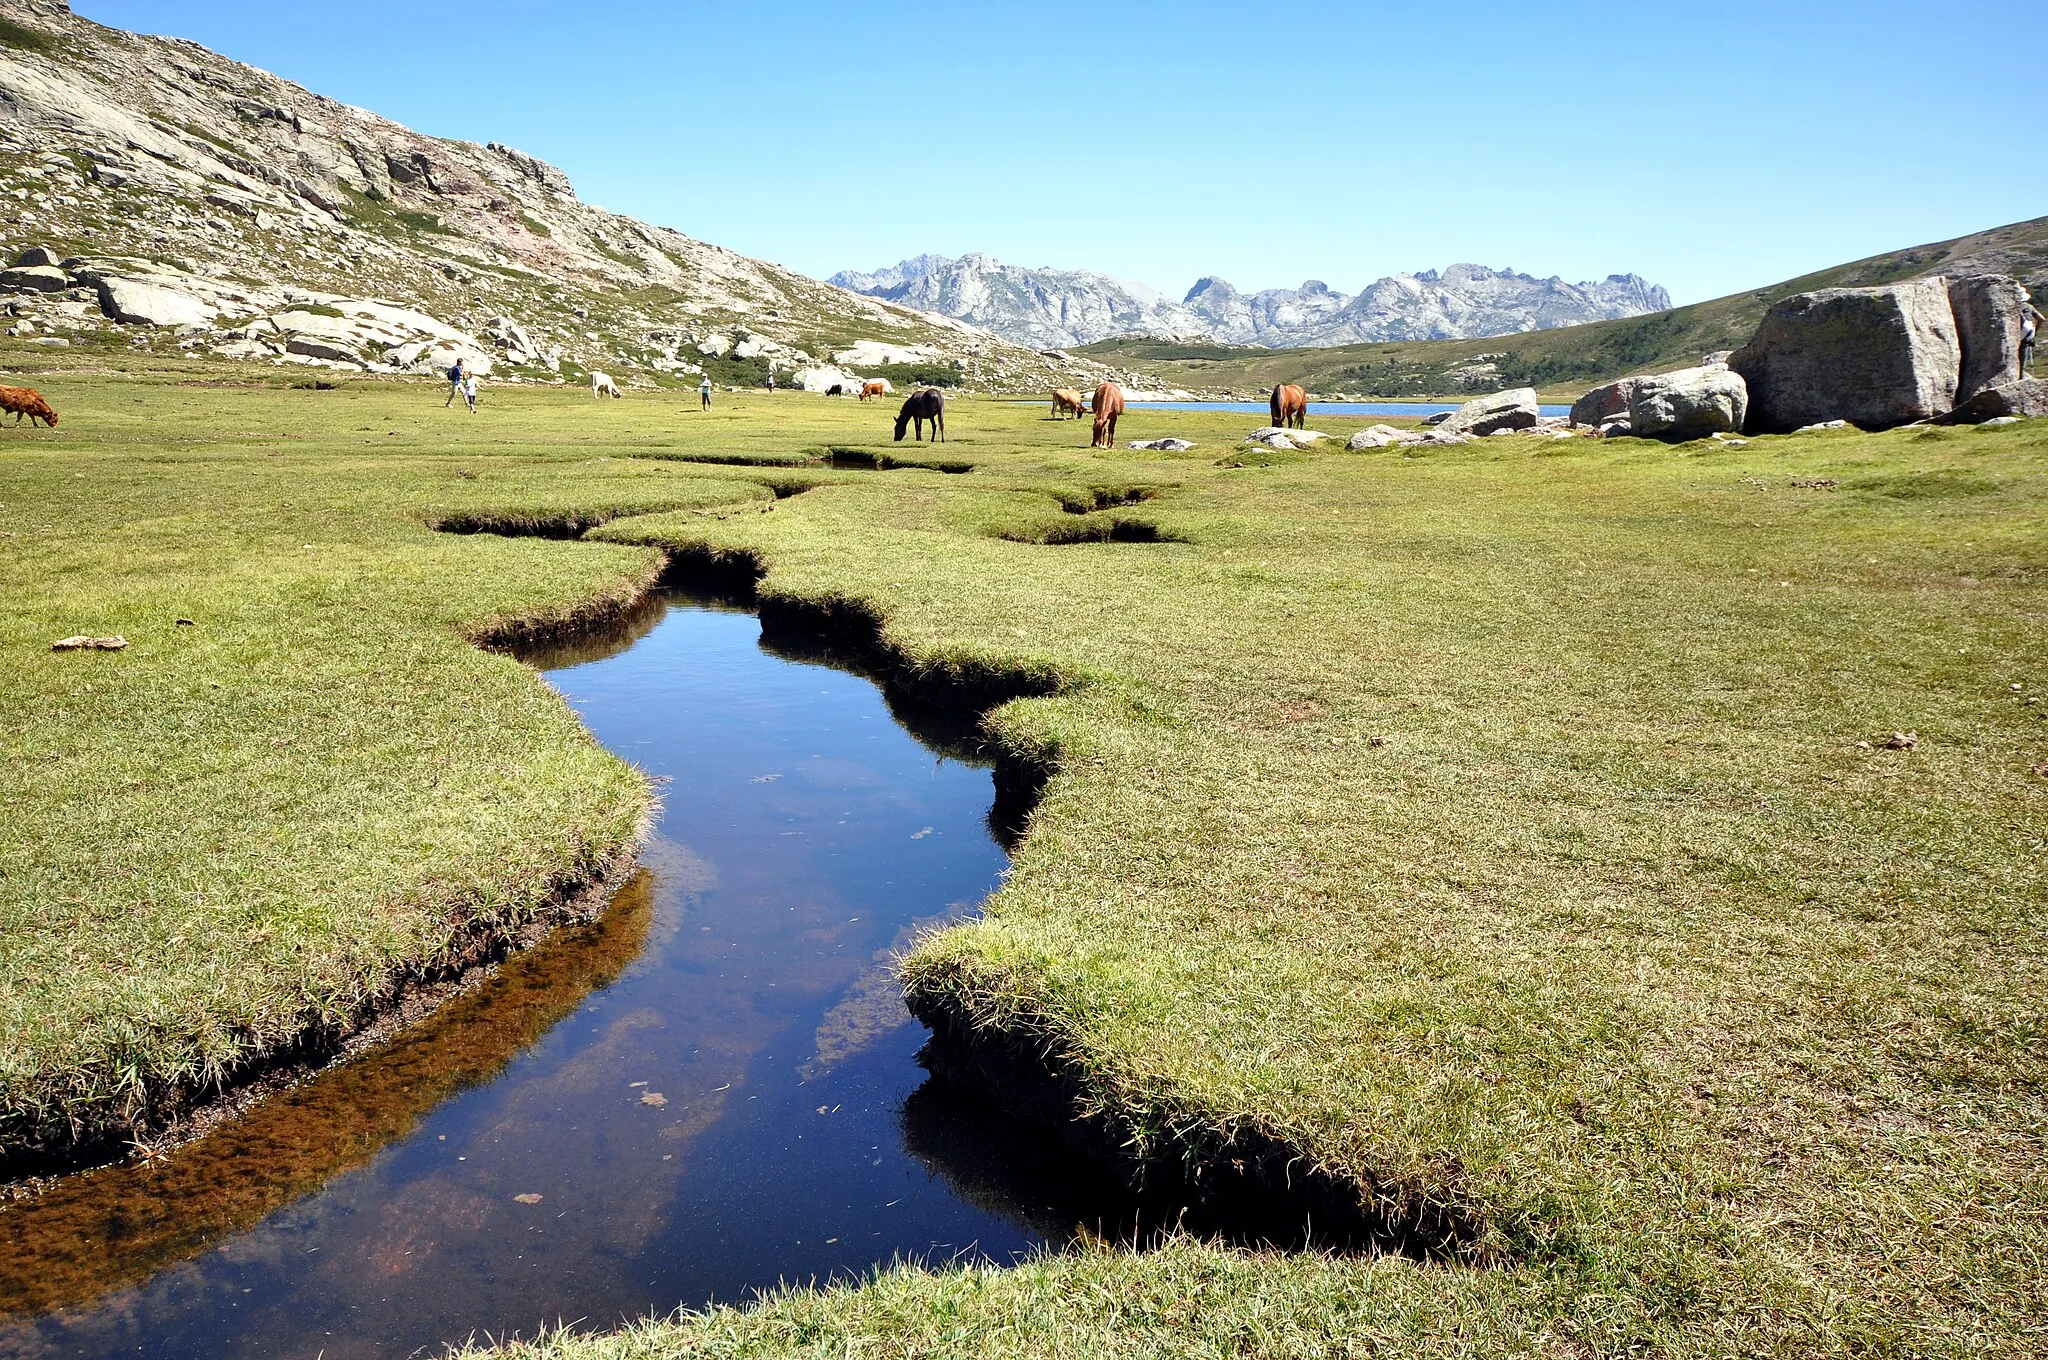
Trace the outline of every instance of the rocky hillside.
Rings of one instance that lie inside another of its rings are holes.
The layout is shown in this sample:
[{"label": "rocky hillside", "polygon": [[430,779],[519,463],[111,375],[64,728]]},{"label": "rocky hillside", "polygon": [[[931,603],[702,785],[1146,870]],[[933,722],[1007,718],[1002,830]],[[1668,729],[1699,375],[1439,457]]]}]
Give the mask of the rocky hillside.
[{"label": "rocky hillside", "polygon": [[781,268],[580,202],[563,172],[511,147],[435,139],[186,42],[112,30],[73,14],[62,0],[0,0],[0,240],[15,267],[0,277],[7,334],[55,349],[178,348],[256,362],[373,371],[429,371],[462,354],[506,380],[577,380],[592,367],[641,383],[711,371],[720,382],[759,382],[771,366],[822,381],[859,363],[895,379],[1025,388],[1095,379],[1101,366],[1020,348],[953,320],[849,293]]},{"label": "rocky hillside", "polygon": [[1086,271],[1019,268],[976,253],[954,259],[926,254],[874,273],[841,272],[830,281],[851,291],[962,320],[1023,344],[1050,346],[1087,344],[1122,335],[1286,348],[1397,340],[1481,338],[1638,315],[1670,307],[1666,291],[1632,274],[1576,284],[1466,264],[1379,279],[1355,296],[1334,291],[1321,281],[1245,295],[1218,277],[1203,277],[1178,304],[1141,285]]}]

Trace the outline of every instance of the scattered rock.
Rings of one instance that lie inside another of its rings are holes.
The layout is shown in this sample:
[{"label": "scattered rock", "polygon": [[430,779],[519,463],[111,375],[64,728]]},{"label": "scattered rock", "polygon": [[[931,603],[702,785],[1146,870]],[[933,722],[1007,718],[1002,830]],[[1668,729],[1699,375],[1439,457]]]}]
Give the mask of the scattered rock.
[{"label": "scattered rock", "polygon": [[1129,444],[1130,449],[1135,450],[1173,452],[1183,452],[1197,447],[1195,442],[1177,438],[1170,437],[1147,441],[1134,441]]},{"label": "scattered rock", "polygon": [[1575,401],[1569,417],[1570,424],[1598,427],[1615,417],[1625,416],[1639,386],[1646,379],[1639,376],[1622,379],[1591,390]]},{"label": "scattered rock", "polygon": [[1523,387],[1468,400],[1437,427],[1444,432],[1484,436],[1503,430],[1526,429],[1535,426],[1540,416],[1540,408],[1534,388]]},{"label": "scattered rock", "polygon": [[1633,432],[1632,427],[1626,419],[1610,421],[1601,425],[1598,430],[1599,437],[1604,438],[1630,437]]},{"label": "scattered rock", "polygon": [[37,292],[50,293],[63,292],[72,286],[72,281],[61,268],[52,265],[15,266],[0,271],[0,289],[16,292]]},{"label": "scattered rock", "polygon": [[1752,339],[1731,357],[1729,367],[1746,380],[1749,399],[1747,428],[1752,432],[1787,433],[1815,423],[1843,419],[1867,430],[1880,430],[1943,414],[1953,408],[1962,355],[1945,280],[1937,276],[1871,288],[1836,288],[1795,295],[1772,305]]},{"label": "scattered rock", "polygon": [[2022,417],[2008,416],[1998,416],[1982,422],[1981,426],[1986,428],[2010,425],[2019,423]]},{"label": "scattered rock", "polygon": [[1794,434],[1808,434],[1848,428],[1848,421],[1840,419],[1836,419],[1823,422],[1805,425],[1790,432]]},{"label": "scattered rock", "polygon": [[126,649],[129,645],[125,637],[117,635],[103,636],[74,635],[52,643],[52,651],[74,651],[85,650],[118,651]]},{"label": "scattered rock", "polygon": [[1387,447],[1391,445],[1421,443],[1425,437],[1421,432],[1403,430],[1384,424],[1376,424],[1354,434],[1347,443],[1347,449],[1355,451]]},{"label": "scattered rock", "polygon": [[1979,392],[1940,420],[1945,424],[1986,424],[1999,419],[2048,416],[2048,379],[2023,379]]},{"label": "scattered rock", "polygon": [[47,247],[33,246],[25,249],[18,255],[14,263],[16,268],[48,267],[61,265],[61,259]]},{"label": "scattered rock", "polygon": [[537,1204],[543,1202],[543,1195],[529,1192],[520,1194],[513,1197],[515,1202],[527,1205]]},{"label": "scattered rock", "polygon": [[1976,275],[1949,280],[1948,294],[1958,333],[1961,357],[1955,401],[1959,406],[1984,391],[2020,381],[2019,349],[2023,332],[2022,288],[2018,280],[2005,275]]},{"label": "scattered rock", "polygon": [[1912,750],[1917,748],[1918,740],[1917,734],[1912,732],[1895,732],[1882,743],[1885,749],[1894,750]]},{"label": "scattered rock", "polygon": [[1456,412],[1438,412],[1425,417],[1422,422],[1426,426],[1439,426],[1450,419]]},{"label": "scattered rock", "polygon": [[1836,479],[1830,478],[1795,478],[1790,480],[1789,486],[1800,489],[1833,490],[1838,488],[1838,483]]},{"label": "scattered rock", "polygon": [[1266,443],[1276,436],[1287,439],[1294,445],[1298,446],[1310,444],[1329,437],[1326,433],[1307,429],[1294,429],[1267,426],[1253,431],[1245,437],[1247,441]]},{"label": "scattered rock", "polygon": [[647,1106],[659,1108],[665,1106],[668,1102],[666,1098],[662,1093],[650,1091],[643,1094],[640,1098],[640,1103]]},{"label": "scattered rock", "polygon": [[1701,358],[1701,366],[1726,365],[1735,351],[1725,349],[1708,353]]},{"label": "scattered rock", "polygon": [[1634,380],[1636,386],[1627,411],[1632,431],[1637,435],[1679,442],[1712,433],[1742,430],[1748,406],[1748,392],[1743,376],[1724,365],[1710,365]]}]

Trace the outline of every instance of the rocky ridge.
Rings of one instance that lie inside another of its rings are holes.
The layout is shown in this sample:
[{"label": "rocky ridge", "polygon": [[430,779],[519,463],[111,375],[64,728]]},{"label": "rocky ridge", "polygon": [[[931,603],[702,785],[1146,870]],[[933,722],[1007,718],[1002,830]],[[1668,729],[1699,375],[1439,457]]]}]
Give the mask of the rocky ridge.
[{"label": "rocky ridge", "polygon": [[854,292],[962,320],[1024,344],[1058,347],[1129,335],[1285,348],[1406,340],[1477,338],[1636,316],[1669,308],[1667,291],[1632,274],[1574,284],[1470,264],[1378,279],[1354,297],[1313,279],[1296,288],[1244,294],[1214,275],[1199,280],[1178,304],[1147,287],[1090,271],[1020,268],[977,253],[953,259],[928,253],[872,273],[846,271],[829,281]]},{"label": "rocky ridge", "polygon": [[575,380],[592,367],[641,383],[711,371],[727,382],[836,361],[827,357],[895,350],[970,386],[1031,388],[1096,382],[1109,371],[1084,359],[1037,354],[954,320],[850,293],[774,265],[579,201],[565,173],[511,147],[436,139],[178,39],[135,35],[75,16],[63,0],[0,0],[0,239],[15,267],[0,274],[7,333],[59,349],[72,344],[182,349],[232,358],[376,372],[427,371],[459,354],[507,379]]}]

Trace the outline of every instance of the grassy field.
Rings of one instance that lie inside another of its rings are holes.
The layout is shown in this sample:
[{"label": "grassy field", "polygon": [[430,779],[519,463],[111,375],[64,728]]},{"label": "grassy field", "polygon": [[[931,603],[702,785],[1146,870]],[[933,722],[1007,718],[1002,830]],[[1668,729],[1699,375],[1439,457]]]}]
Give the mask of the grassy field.
[{"label": "grassy field", "polygon": [[[1058,768],[986,920],[927,941],[906,967],[921,1002],[1047,1052],[1134,1145],[1166,1155],[1232,1131],[1257,1130],[1394,1206],[1440,1206],[1471,1226],[1453,1261],[1245,1253],[1189,1240],[1146,1254],[1081,1249],[1014,1270],[894,1271],[867,1285],[540,1347],[547,1354],[2035,1354],[2048,1334],[2043,1012],[2048,720],[2041,705],[2048,429],[1847,432],[1719,446],[1501,438],[1447,449],[1228,458],[1254,417],[1134,411],[1123,436],[1196,438],[1179,459],[1086,451],[1087,427],[987,400],[955,404],[946,454],[974,471],[830,471],[800,456],[884,440],[889,413],[820,397],[727,397],[708,419],[678,395],[603,404],[558,391],[491,391],[478,418],[444,411],[433,388],[367,383],[328,393],[179,384],[50,379],[62,429],[13,432],[0,463],[0,659],[7,762],[0,780],[0,1117],[10,1141],[68,1122],[118,1129],[163,1085],[208,1078],[357,1009],[477,930],[511,930],[628,845],[648,794],[527,671],[466,641],[631,594],[667,549],[706,546],[757,558],[766,600],[860,604],[917,665],[1054,676],[1058,691],[996,712],[998,740]],[[584,544],[432,532],[445,522],[596,526]],[[52,655],[52,638],[121,631],[125,653]],[[1116,520],[1149,526],[1158,542],[1106,541]]]}]

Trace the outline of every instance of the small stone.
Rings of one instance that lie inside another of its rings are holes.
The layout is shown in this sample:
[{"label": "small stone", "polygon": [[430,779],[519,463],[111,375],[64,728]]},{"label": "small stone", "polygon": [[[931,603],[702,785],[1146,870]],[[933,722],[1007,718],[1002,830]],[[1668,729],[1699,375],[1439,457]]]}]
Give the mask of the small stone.
[{"label": "small stone", "polygon": [[520,1194],[513,1197],[515,1201],[522,1204],[531,1205],[540,1203],[543,1199],[542,1194],[529,1192]]},{"label": "small stone", "polygon": [[1918,739],[1916,733],[1908,732],[1894,732],[1884,743],[1885,749],[1898,750],[1912,750],[1917,747]]},{"label": "small stone", "polygon": [[52,643],[52,651],[100,650],[105,651],[117,651],[125,649],[129,645],[125,637],[117,635],[98,637],[83,635],[74,635]]},{"label": "small stone", "polygon": [[664,1106],[668,1103],[666,1098],[662,1093],[649,1091],[641,1096],[640,1103],[644,1105],[658,1108]]}]

